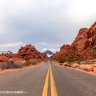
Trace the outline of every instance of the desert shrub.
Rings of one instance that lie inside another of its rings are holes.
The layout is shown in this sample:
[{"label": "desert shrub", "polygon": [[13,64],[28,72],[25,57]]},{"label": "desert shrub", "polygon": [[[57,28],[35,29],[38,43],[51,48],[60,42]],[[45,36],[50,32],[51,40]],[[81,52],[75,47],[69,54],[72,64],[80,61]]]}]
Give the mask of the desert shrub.
[{"label": "desert shrub", "polygon": [[9,69],[22,68],[23,66],[23,64],[20,64],[16,63],[11,59],[6,62],[2,64],[0,64],[0,68],[3,70],[4,69]]},{"label": "desert shrub", "polygon": [[79,64],[83,61],[85,60],[81,59],[78,59],[77,62]]},{"label": "desert shrub", "polygon": [[85,64],[89,62],[87,61],[86,59],[85,61],[81,61],[80,64]]},{"label": "desert shrub", "polygon": [[81,69],[85,71],[93,71],[93,66],[89,66],[83,65],[84,66],[80,66],[80,70]]},{"label": "desert shrub", "polygon": [[78,63],[74,63],[70,65],[72,66],[70,67],[77,68],[80,66]]},{"label": "desert shrub", "polygon": [[86,60],[89,62],[96,62],[96,59],[91,59],[93,60]]},{"label": "desert shrub", "polygon": [[26,61],[25,61],[24,65],[26,66],[35,65],[40,61],[36,60],[28,60]]},{"label": "desert shrub", "polygon": [[64,63],[66,61],[64,60],[60,60],[59,63]]},{"label": "desert shrub", "polygon": [[27,66],[31,65],[30,61],[26,61],[25,60],[24,65]]},{"label": "desert shrub", "polygon": [[63,63],[60,63],[60,65],[63,65]]},{"label": "desert shrub", "polygon": [[69,62],[71,63],[75,61],[73,58],[68,59]]},{"label": "desert shrub", "polygon": [[63,66],[70,67],[71,67],[71,64],[69,62],[65,62],[64,64],[63,62]]},{"label": "desert shrub", "polygon": [[35,65],[39,62],[36,60],[32,61],[31,62],[32,65]]},{"label": "desert shrub", "polygon": [[70,63],[74,62],[74,59],[71,58],[67,59],[59,60],[59,64],[60,63],[70,62]]}]

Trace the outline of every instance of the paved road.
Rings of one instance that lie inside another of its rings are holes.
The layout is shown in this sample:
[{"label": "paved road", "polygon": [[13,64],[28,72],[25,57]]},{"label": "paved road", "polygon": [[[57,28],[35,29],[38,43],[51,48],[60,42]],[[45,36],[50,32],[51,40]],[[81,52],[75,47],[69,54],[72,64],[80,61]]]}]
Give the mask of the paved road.
[{"label": "paved road", "polygon": [[17,72],[2,74],[4,75],[0,75],[0,91],[6,92],[5,91],[11,92],[11,91],[15,92],[19,91],[20,92],[22,91],[26,93],[20,94],[22,93],[14,94],[0,94],[0,96],[96,96],[96,77],[79,71],[74,70],[67,68],[58,67],[54,64],[52,62],[48,63],[48,61],[45,65],[37,66],[39,67],[25,69]]}]

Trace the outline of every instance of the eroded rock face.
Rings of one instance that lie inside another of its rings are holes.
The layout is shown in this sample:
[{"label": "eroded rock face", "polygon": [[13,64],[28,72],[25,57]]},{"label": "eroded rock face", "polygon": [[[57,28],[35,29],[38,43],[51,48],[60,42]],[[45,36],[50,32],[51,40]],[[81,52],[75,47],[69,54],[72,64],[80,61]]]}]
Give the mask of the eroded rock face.
[{"label": "eroded rock face", "polygon": [[31,45],[27,45],[25,46],[20,48],[17,54],[17,57],[20,58],[27,60],[33,59],[42,60],[46,59],[46,57],[44,56],[45,55],[36,50],[36,48],[30,44]]},{"label": "eroded rock face", "polygon": [[0,62],[6,62],[8,59],[16,57],[15,56],[15,54],[3,53],[4,54],[0,54]]},{"label": "eroded rock face", "polygon": [[6,62],[11,59],[14,61],[19,62],[23,63],[21,62],[25,61],[30,60],[45,61],[49,59],[48,58],[47,55],[36,50],[36,48],[30,44],[31,45],[27,45],[25,46],[20,48],[18,52],[19,53],[13,54],[14,53],[10,54],[8,53],[0,54],[0,62]]},{"label": "eroded rock face", "polygon": [[84,28],[80,29],[80,30],[77,36],[71,45],[63,45],[60,50],[60,52],[58,52],[51,57],[52,58],[56,60],[60,61],[64,60],[62,61],[70,59],[71,61],[71,59],[75,60],[80,59],[92,59],[96,58],[96,22],[89,28]]},{"label": "eroded rock face", "polygon": [[63,45],[60,50],[60,52],[56,52],[56,54],[54,54],[51,58],[56,60],[60,62],[69,61],[71,61],[76,60],[80,58],[81,60],[82,57],[78,54],[78,50],[74,47],[70,45]]},{"label": "eroded rock face", "polygon": [[41,53],[44,59],[47,60],[50,58],[46,55],[48,54],[42,53]]},{"label": "eroded rock face", "polygon": [[9,58],[3,55],[0,55],[0,62],[6,62]]},{"label": "eroded rock face", "polygon": [[[90,28],[86,30],[83,36],[84,40],[83,38],[83,41],[79,40],[79,42],[82,42],[77,46],[78,52],[79,54],[83,56],[83,59],[92,59],[96,58],[96,21]],[[81,50],[80,48],[81,46]],[[76,44],[75,43],[75,45],[76,45]]]}]

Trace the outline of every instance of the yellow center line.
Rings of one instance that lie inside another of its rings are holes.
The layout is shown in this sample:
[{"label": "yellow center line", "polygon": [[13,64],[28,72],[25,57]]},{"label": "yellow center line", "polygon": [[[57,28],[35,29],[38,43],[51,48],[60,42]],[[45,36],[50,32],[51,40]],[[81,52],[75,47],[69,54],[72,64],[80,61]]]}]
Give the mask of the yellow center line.
[{"label": "yellow center line", "polygon": [[48,96],[48,85],[49,75],[50,73],[50,79],[51,91],[51,96],[58,96],[57,93],[57,91],[54,79],[52,71],[51,64],[50,67],[48,69],[47,76],[46,74],[45,82],[43,90],[42,96]]},{"label": "yellow center line", "polygon": [[49,74],[49,67],[48,70],[46,77],[44,86],[42,96],[48,96],[48,86]]},{"label": "yellow center line", "polygon": [[57,91],[54,79],[51,66],[50,67],[50,76],[51,88],[51,96],[58,96],[57,93]]}]

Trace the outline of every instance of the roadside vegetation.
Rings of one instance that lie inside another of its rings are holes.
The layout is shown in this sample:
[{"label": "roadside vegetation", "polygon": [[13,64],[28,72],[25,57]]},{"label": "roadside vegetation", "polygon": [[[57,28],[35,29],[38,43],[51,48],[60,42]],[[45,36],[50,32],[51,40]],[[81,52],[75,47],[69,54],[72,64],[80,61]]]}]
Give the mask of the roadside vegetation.
[{"label": "roadside vegetation", "polygon": [[5,62],[1,62],[0,67],[2,70],[7,69],[11,69],[22,68],[23,66],[23,64],[18,63],[12,59],[10,59]]},{"label": "roadside vegetation", "polygon": [[96,73],[96,59],[92,60],[84,60],[72,61],[73,62],[67,61],[61,62],[60,65],[62,66],[74,68],[82,70],[89,72],[93,72]]},{"label": "roadside vegetation", "polygon": [[28,61],[23,60],[25,61],[19,60],[10,59],[5,62],[0,61],[0,68],[1,70],[8,69],[13,69],[22,68],[28,66],[35,65],[41,61],[37,60],[26,60]]},{"label": "roadside vegetation", "polygon": [[24,66],[36,65],[36,64],[40,62],[39,60],[28,60],[24,62]]}]

